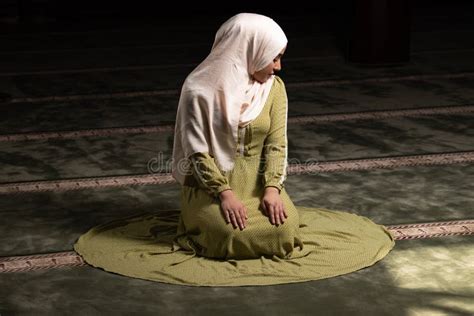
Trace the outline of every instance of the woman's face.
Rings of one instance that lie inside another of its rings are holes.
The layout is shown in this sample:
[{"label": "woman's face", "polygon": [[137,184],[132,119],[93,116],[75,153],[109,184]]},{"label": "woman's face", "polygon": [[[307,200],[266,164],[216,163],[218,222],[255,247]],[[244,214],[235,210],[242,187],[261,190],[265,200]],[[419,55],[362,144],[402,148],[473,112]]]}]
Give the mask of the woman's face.
[{"label": "woman's face", "polygon": [[272,62],[262,69],[257,71],[252,75],[253,79],[261,83],[263,83],[267,81],[273,75],[277,72],[281,70],[281,58],[285,52],[286,46],[273,60]]}]

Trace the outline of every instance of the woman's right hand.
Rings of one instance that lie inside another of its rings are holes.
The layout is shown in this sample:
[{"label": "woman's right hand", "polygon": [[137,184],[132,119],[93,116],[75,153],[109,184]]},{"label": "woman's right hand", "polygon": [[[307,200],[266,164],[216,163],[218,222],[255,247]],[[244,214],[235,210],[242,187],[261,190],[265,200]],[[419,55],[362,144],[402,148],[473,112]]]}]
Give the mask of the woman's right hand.
[{"label": "woman's right hand", "polygon": [[239,227],[241,231],[245,228],[248,218],[247,214],[247,210],[244,204],[237,198],[232,190],[225,190],[219,194],[221,202],[221,208],[225,219],[227,223],[232,223],[233,227],[235,228]]}]

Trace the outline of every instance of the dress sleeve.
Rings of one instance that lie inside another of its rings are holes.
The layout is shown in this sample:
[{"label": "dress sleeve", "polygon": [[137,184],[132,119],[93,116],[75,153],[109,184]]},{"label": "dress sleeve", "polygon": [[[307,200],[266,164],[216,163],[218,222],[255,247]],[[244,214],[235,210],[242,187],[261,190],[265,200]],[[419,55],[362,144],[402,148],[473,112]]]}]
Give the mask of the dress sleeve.
[{"label": "dress sleeve", "polygon": [[197,152],[190,156],[190,159],[192,163],[193,175],[198,182],[208,191],[208,193],[218,198],[219,193],[225,190],[231,189],[231,188],[226,177],[218,168],[213,157],[209,153],[205,153]]},{"label": "dress sleeve", "polygon": [[276,80],[274,88],[275,89],[273,102],[270,112],[270,118],[271,122],[269,132],[265,140],[264,147],[265,162],[264,179],[264,187],[272,186],[278,188],[280,192],[284,185],[284,181],[286,180],[287,156],[287,97],[285,87],[283,82],[278,76],[274,79]]}]

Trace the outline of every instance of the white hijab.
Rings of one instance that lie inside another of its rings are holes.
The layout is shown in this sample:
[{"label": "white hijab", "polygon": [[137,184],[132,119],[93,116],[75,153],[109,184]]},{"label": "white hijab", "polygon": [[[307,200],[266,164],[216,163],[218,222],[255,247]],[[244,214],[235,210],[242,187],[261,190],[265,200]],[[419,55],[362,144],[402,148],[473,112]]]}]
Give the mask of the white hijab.
[{"label": "white hijab", "polygon": [[[188,157],[197,152],[207,152],[213,156],[219,169],[227,172],[233,168],[238,136],[238,127],[246,125],[256,118],[262,110],[267,99],[273,82],[273,76],[263,84],[252,79],[251,75],[269,65],[273,60],[287,45],[287,39],[283,31],[275,21],[268,17],[256,14],[243,13],[234,16],[228,20],[221,26],[216,34],[214,43],[210,53],[204,61],[196,67],[186,79],[183,85],[178,106],[174,139],[172,173],[174,178],[182,184],[189,165]],[[244,104],[248,105],[241,115],[241,109]]]}]

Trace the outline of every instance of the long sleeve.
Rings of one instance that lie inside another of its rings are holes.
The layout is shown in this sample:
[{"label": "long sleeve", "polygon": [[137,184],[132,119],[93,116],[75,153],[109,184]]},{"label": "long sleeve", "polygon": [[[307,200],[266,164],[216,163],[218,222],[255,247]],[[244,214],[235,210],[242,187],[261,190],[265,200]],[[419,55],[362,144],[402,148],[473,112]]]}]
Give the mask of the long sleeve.
[{"label": "long sleeve", "polygon": [[230,188],[228,181],[224,174],[219,170],[215,162],[213,157],[208,153],[197,152],[190,156],[190,159],[192,163],[193,175],[195,178],[208,192],[210,194],[217,197],[219,193]]},{"label": "long sleeve", "polygon": [[284,185],[284,181],[286,180],[287,156],[287,97],[285,87],[283,82],[278,76],[275,79],[278,86],[275,92],[272,107],[270,111],[270,118],[271,122],[269,132],[265,140],[264,149],[265,160],[264,183],[264,187],[272,186],[277,188],[281,191]]}]

